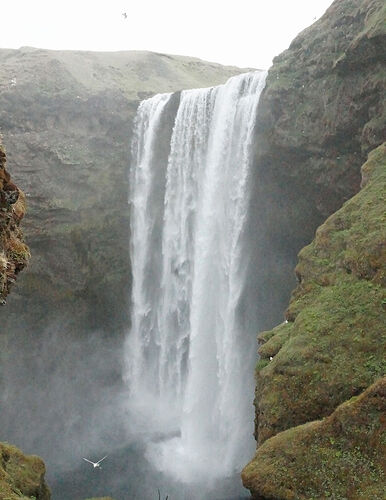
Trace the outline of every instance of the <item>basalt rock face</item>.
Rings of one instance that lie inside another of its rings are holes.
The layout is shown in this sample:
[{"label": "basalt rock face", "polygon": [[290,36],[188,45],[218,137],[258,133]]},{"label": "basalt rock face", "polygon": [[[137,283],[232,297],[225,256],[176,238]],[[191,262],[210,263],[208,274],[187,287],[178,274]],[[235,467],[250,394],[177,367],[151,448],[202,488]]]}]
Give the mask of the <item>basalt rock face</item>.
[{"label": "basalt rock face", "polygon": [[316,228],[348,199],[358,191],[360,183],[360,168],[370,151],[385,139],[385,70],[386,53],[385,30],[385,9],[383,0],[336,0],[321,18],[295,38],[288,49],[275,58],[268,74],[266,86],[260,100],[256,126],[255,157],[255,181],[252,211],[254,215],[250,231],[256,233],[256,239],[266,242],[266,249],[256,261],[254,272],[259,274],[262,285],[255,293],[257,301],[268,314],[264,329],[272,328],[278,310],[285,310],[293,283],[288,278],[296,264],[296,254],[302,247],[310,242]]},{"label": "basalt rock face", "polygon": [[49,489],[44,481],[45,469],[43,461],[38,457],[25,455],[15,447],[7,444],[0,443],[0,498],[4,500],[25,500],[33,498],[36,500],[49,500],[51,497]]},{"label": "basalt rock face", "polygon": [[242,473],[245,486],[258,494],[253,497],[262,500],[304,500],[328,498],[358,500],[382,500],[384,496],[384,482],[383,475],[385,444],[384,416],[386,409],[386,377],[371,385],[360,397],[354,397],[341,405],[326,419],[305,424],[285,431],[268,440],[259,448],[255,460],[246,467]]},{"label": "basalt rock face", "polygon": [[6,153],[0,144],[0,304],[5,305],[7,296],[9,292],[11,285],[15,282],[17,274],[25,267],[29,259],[29,250],[23,240],[23,235],[19,226],[21,220],[25,213],[25,198],[24,194],[12,181],[10,175],[5,168],[6,164]]},{"label": "basalt rock face", "polygon": [[293,197],[301,196],[313,211],[307,217],[323,220],[342,205],[342,200],[349,198],[358,191],[360,182],[360,167],[364,162],[369,152],[383,142],[386,130],[385,91],[386,30],[385,26],[386,12],[383,0],[336,0],[326,12],[322,18],[298,35],[287,50],[274,59],[260,103],[257,127],[257,143],[256,164],[264,178],[272,179],[278,176],[282,185],[289,185],[294,191]]}]

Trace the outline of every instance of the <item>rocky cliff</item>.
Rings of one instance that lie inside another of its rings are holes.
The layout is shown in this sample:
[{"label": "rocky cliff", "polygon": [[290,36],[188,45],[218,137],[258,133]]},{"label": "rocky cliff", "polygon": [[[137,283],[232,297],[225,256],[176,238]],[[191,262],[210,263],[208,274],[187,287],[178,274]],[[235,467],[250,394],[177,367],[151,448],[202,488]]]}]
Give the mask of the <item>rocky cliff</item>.
[{"label": "rocky cliff", "polygon": [[[142,52],[95,53],[22,48],[18,50],[0,50],[0,128],[9,154],[8,158],[13,178],[25,191],[29,213],[24,222],[24,230],[33,256],[27,270],[21,274],[5,308],[0,311],[0,402],[2,417],[1,436],[30,453],[39,453],[48,465],[48,481],[55,486],[57,472],[81,466],[74,458],[120,441],[120,425],[125,425],[124,402],[122,376],[123,335],[128,327],[130,289],[128,179],[132,122],[140,100],[155,93],[220,84],[243,70],[189,58]],[[89,414],[93,414],[93,426],[89,425]],[[111,420],[115,426],[111,436]]]},{"label": "rocky cliff", "polygon": [[382,500],[384,496],[384,456],[385,450],[384,439],[385,435],[384,418],[386,407],[386,381],[384,377],[372,385],[361,395],[353,398],[342,404],[327,418],[295,427],[278,434],[264,443],[259,449],[255,459],[243,471],[244,484],[254,493],[257,499],[303,500],[332,498],[337,499],[364,500]]},{"label": "rocky cliff", "polygon": [[7,328],[14,330],[22,317],[32,330],[42,329],[50,321],[51,312],[56,321],[59,314],[73,322],[73,328],[93,329],[98,328],[121,330],[126,323],[129,280],[127,182],[130,152],[130,138],[132,123],[138,102],[145,97],[156,93],[219,84],[243,70],[186,57],[142,52],[102,53],[40,50],[26,47],[19,50],[0,50],[0,129],[7,147],[14,177],[24,188],[28,199],[29,215],[25,229],[34,258],[13,296],[5,319]]},{"label": "rocky cliff", "polygon": [[16,281],[16,276],[26,265],[29,259],[29,250],[23,240],[23,236],[19,224],[25,213],[25,194],[12,182],[10,174],[6,171],[6,155],[4,149],[0,143],[0,304],[5,305],[7,296],[11,286]]},{"label": "rocky cliff", "polygon": [[44,480],[45,468],[43,461],[38,457],[25,455],[15,447],[7,444],[0,443],[0,498],[4,500],[26,500],[30,499],[41,500],[50,500],[50,492]]},{"label": "rocky cliff", "polygon": [[258,241],[265,241],[265,248],[256,260],[253,272],[259,276],[260,287],[253,292],[263,312],[262,329],[270,329],[277,319],[277,311],[285,309],[293,283],[288,277],[293,273],[298,251],[311,241],[315,230],[327,217],[358,191],[360,183],[360,169],[370,151],[384,140],[385,135],[385,9],[383,0],[336,0],[321,18],[295,38],[288,50],[275,58],[269,71],[265,90],[260,100],[256,128],[255,155],[255,181],[250,230]]},{"label": "rocky cliff", "polygon": [[[337,448],[334,444],[338,418],[333,412],[339,405],[363,392],[384,373],[381,354],[384,341],[385,232],[384,203],[386,162],[384,145],[374,150],[385,138],[385,97],[386,13],[384,3],[376,0],[354,1],[336,0],[321,19],[297,37],[288,50],[275,59],[269,74],[258,117],[256,158],[258,210],[263,210],[267,220],[256,222],[259,228],[277,250],[267,256],[265,269],[256,271],[267,275],[266,301],[272,295],[276,304],[285,303],[278,281],[292,261],[279,258],[282,246],[295,252],[310,240],[316,227],[360,189],[361,166],[370,155],[363,168],[363,189],[317,229],[315,240],[300,253],[296,273],[298,283],[286,313],[287,321],[272,330],[261,333],[256,388],[256,437],[259,447],[254,460],[243,470],[243,480],[255,498],[280,499],[341,498],[381,498],[378,450],[374,450],[374,462],[358,447],[356,460],[348,453],[355,449],[354,434],[359,433],[360,419],[355,419]],[[379,432],[379,413],[368,414],[369,439],[376,440]],[[368,463],[353,488],[345,478],[352,457],[352,474],[361,472],[361,464]],[[299,425],[330,416],[327,424]],[[355,415],[359,410],[355,405],[344,408]],[[309,463],[306,458],[311,444],[314,450]],[[367,466],[373,471],[369,476],[365,472]]]}]

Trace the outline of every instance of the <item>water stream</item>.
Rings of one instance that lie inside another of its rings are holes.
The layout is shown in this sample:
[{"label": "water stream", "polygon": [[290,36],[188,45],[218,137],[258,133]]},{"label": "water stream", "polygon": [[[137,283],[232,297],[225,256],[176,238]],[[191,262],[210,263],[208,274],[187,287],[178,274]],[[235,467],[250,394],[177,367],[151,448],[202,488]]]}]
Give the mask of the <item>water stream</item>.
[{"label": "water stream", "polygon": [[126,343],[127,379],[130,391],[129,407],[134,431],[158,437],[148,443],[147,457],[161,471],[184,483],[209,482],[218,477],[228,477],[240,470],[253,453],[253,366],[255,358],[255,328],[247,312],[241,307],[242,297],[248,283],[248,239],[245,232],[250,197],[253,132],[259,99],[265,84],[266,72],[251,72],[233,77],[226,84],[213,88],[182,91],[166,159],[158,153],[166,125],[165,118],[172,100],[172,94],[161,94],[142,102],[138,109],[132,149],[133,159],[130,177],[131,235],[131,255],[133,278],[131,330]]}]

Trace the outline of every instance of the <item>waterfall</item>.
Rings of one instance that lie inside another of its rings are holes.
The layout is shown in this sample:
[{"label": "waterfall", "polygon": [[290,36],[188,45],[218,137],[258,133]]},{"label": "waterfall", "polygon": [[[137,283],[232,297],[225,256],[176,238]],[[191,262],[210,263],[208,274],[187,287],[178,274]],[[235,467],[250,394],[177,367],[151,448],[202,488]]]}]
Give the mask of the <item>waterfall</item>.
[{"label": "waterfall", "polygon": [[247,274],[248,254],[245,226],[248,213],[252,140],[259,96],[264,87],[266,75],[263,71],[234,76],[224,85],[212,88],[183,91],[172,130],[168,158],[161,161],[157,152],[157,142],[167,126],[163,117],[171,100],[171,94],[162,94],[142,102],[138,110],[132,149],[133,159],[130,182],[131,224],[131,254],[133,274],[132,313],[132,327],[127,342],[126,356],[128,368],[127,377],[130,389],[130,406],[142,430],[148,425],[147,432],[164,433],[164,439],[148,446],[148,456],[158,468],[185,482],[204,481],[217,476],[229,476],[247,462],[253,450],[253,365],[255,357],[255,336],[249,333],[254,330],[241,306],[242,295],[249,278]]}]

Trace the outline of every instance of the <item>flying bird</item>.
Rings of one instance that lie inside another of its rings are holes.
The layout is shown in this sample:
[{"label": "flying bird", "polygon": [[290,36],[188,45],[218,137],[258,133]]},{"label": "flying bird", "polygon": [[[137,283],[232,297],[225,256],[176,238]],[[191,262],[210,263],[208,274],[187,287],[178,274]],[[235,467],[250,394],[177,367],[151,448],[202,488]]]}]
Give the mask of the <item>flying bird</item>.
[{"label": "flying bird", "polygon": [[89,463],[93,465],[94,468],[100,468],[100,463],[106,458],[108,457],[106,456],[104,457],[97,462],[95,463],[87,459],[82,457],[83,459],[84,460]]},{"label": "flying bird", "polygon": [[123,12],[122,15],[124,18],[124,19],[128,19],[126,18],[128,17],[126,12]]}]

